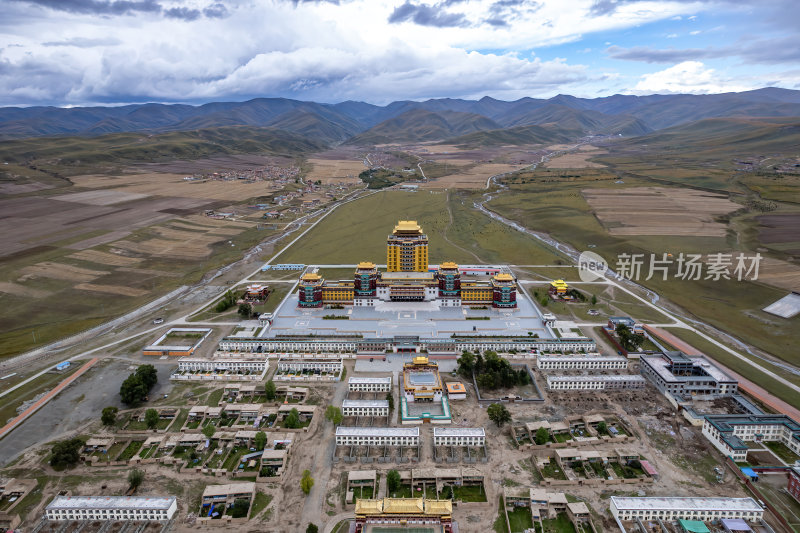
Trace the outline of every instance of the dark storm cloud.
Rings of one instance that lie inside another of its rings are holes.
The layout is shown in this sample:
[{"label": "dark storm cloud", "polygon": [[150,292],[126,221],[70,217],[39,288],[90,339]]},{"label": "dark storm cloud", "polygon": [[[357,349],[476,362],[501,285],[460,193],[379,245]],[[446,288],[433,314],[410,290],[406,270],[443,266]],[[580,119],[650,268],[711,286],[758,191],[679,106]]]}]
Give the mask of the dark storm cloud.
[{"label": "dark storm cloud", "polygon": [[443,27],[464,27],[470,24],[462,13],[452,13],[444,11],[443,8],[455,2],[443,2],[432,5],[422,4],[413,4],[408,1],[395,9],[388,19],[389,23],[398,23],[410,21],[422,26]]},{"label": "dark storm cloud", "polygon": [[145,13],[160,14],[168,18],[179,19],[189,21],[195,20],[204,15],[209,18],[222,18],[228,15],[228,9],[219,2],[212,4],[202,10],[184,7],[166,7],[155,0],[10,0],[14,2],[34,5],[53,10],[77,14],[85,14],[107,16],[118,16]]},{"label": "dark storm cloud", "polygon": [[723,47],[699,49],[656,49],[644,46],[625,48],[614,46],[609,47],[606,51],[611,58],[615,59],[653,63],[678,63],[683,61],[733,57],[740,57],[745,63],[766,64],[791,63],[800,61],[800,49],[796,45],[796,36],[762,40]]}]

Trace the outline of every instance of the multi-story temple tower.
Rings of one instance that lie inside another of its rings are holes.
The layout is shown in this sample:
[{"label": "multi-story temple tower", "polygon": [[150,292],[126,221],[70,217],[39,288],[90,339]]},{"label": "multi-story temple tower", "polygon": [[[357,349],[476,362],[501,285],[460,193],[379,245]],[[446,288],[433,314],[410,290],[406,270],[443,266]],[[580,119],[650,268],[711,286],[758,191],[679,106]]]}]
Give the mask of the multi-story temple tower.
[{"label": "multi-story temple tower", "polygon": [[416,221],[401,221],[395,227],[393,232],[387,239],[387,272],[428,272],[428,239]]}]

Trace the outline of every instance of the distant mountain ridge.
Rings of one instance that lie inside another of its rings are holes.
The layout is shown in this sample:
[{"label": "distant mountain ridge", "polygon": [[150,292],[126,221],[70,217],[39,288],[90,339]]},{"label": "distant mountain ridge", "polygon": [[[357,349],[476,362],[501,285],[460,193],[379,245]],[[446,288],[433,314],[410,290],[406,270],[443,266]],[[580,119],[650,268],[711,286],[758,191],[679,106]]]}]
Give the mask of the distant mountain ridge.
[{"label": "distant mountain ridge", "polygon": [[0,108],[0,140],[62,135],[94,136],[112,133],[136,132],[161,133],[236,126],[264,128],[288,132],[291,139],[298,135],[314,143],[381,144],[391,142],[442,141],[450,139],[465,139],[466,143],[507,141],[523,144],[533,139],[547,142],[563,140],[563,135],[607,134],[637,136],[703,119],[741,117],[800,117],[800,91],[775,88],[765,88],[752,91],[707,95],[617,95],[590,99],[561,95],[546,99],[523,98],[509,102],[487,97],[475,100],[445,98],[422,101],[398,101],[382,106],[353,101],[325,104],[281,98],[259,98],[243,102],[213,102],[197,106],[182,104],[139,104],[114,107],[60,107]]}]

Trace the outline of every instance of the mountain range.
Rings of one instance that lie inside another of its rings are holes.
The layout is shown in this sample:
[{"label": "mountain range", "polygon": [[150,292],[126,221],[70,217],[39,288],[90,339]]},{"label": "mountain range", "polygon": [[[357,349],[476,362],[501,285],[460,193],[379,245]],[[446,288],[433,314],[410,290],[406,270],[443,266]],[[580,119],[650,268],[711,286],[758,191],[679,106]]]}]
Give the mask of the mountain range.
[{"label": "mountain range", "polygon": [[396,142],[445,141],[468,145],[523,144],[534,142],[558,142],[589,134],[638,136],[704,119],[742,117],[800,117],[800,91],[775,88],[765,88],[746,92],[705,95],[680,94],[639,96],[619,95],[590,99],[561,95],[546,99],[524,98],[509,102],[486,97],[476,100],[446,98],[423,101],[397,101],[384,106],[352,101],[328,104],[280,98],[260,98],[242,102],[214,102],[196,106],[181,104],[140,104],[111,107],[0,107],[0,140],[66,135],[95,136],[113,133],[146,132],[153,134],[244,126],[287,132],[292,139],[302,137],[315,144],[334,145],[342,143],[368,145]]}]

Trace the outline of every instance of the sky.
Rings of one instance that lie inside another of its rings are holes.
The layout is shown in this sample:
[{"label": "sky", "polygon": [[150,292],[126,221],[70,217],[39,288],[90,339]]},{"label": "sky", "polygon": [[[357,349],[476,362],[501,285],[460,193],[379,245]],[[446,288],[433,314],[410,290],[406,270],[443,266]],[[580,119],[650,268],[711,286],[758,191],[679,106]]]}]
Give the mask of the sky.
[{"label": "sky", "polygon": [[590,98],[615,94],[719,93],[773,86],[800,90],[800,26],[794,0],[670,0],[199,0],[0,0],[0,106],[54,105],[59,106],[110,105],[147,102],[180,102],[241,101],[259,97],[282,97],[323,102],[358,100],[381,105],[394,101],[449,97],[475,99],[487,96],[505,100],[566,94]]}]

